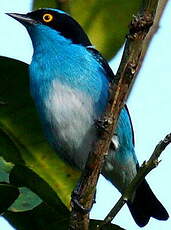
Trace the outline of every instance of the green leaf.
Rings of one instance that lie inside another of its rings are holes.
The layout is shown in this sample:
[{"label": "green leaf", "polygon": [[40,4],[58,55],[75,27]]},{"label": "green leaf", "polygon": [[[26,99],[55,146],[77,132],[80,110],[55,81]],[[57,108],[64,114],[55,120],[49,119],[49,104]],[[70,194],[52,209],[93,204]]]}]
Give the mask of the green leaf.
[{"label": "green leaf", "polygon": [[[130,1],[122,0],[78,0],[72,1],[67,1],[70,6],[70,13],[83,27],[88,34],[92,42],[96,47],[105,57],[109,59],[113,57],[121,46],[124,44],[125,36],[128,30],[128,24],[129,24],[133,14],[136,12],[140,5],[141,0],[128,0]],[[34,0],[33,8],[36,9],[46,7],[57,8],[63,5],[59,5],[60,1],[50,0]],[[67,7],[64,4],[64,9]]]},{"label": "green leaf", "polygon": [[0,183],[0,213],[2,213],[7,210],[16,199],[19,195],[19,191],[16,187],[6,183]]},{"label": "green leaf", "polygon": [[[24,164],[24,162],[21,157],[16,146],[11,140],[10,138],[2,129],[1,124],[0,126],[0,156],[2,156],[6,162],[13,162],[13,164],[18,163],[16,164],[22,163],[20,164]],[[1,104],[0,107],[0,114],[3,108],[3,106],[7,106],[6,105],[5,103],[1,108]],[[0,96],[1,94],[1,90],[0,91]],[[1,67],[1,62],[0,65]],[[2,86],[0,87],[1,88],[2,88]]]},{"label": "green leaf", "polygon": [[9,174],[12,169],[14,165],[15,164],[9,163],[11,162],[7,162],[2,158],[4,157],[0,157],[0,181],[3,182],[7,182],[8,184],[9,180]]},{"label": "green leaf", "polygon": [[42,132],[40,124],[35,107],[29,92],[29,80],[27,70],[27,64],[12,59],[1,57],[0,60],[1,75],[0,80],[0,125],[1,135],[3,138],[5,144],[0,143],[0,151],[1,155],[4,159],[16,164],[24,165],[30,169],[46,182],[50,187],[60,198],[69,208],[70,202],[70,197],[71,193],[80,173],[74,170],[59,159],[57,155],[46,141]]},{"label": "green leaf", "polygon": [[19,196],[15,201],[10,207],[9,210],[12,211],[18,212],[31,210],[32,209],[39,205],[39,204],[43,202],[42,201],[38,196],[29,189],[25,187],[21,187],[23,188],[19,188],[20,194]]},{"label": "green leaf", "polygon": [[[40,198],[46,202],[54,208],[58,208],[60,203],[63,206],[60,199],[59,199],[57,195],[48,184],[35,173],[33,171],[26,167],[25,166],[17,165],[12,170],[10,174],[10,183],[16,186],[21,187],[25,186],[34,192],[33,195],[29,201],[28,200],[26,195],[25,199],[25,203],[26,202],[32,203],[32,208],[36,206],[38,205],[37,202],[37,200],[39,204],[40,199],[35,199],[35,194],[37,194]],[[31,209],[31,208],[27,208],[29,209],[22,209],[22,211],[25,211]]]}]

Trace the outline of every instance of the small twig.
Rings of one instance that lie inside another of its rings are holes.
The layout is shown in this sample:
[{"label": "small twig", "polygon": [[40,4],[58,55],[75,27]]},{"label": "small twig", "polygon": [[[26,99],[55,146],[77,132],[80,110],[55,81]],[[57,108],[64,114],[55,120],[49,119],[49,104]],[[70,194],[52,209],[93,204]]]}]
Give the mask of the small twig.
[{"label": "small twig", "polygon": [[93,204],[94,194],[98,178],[102,168],[105,156],[107,154],[113,133],[117,123],[117,119],[119,115],[121,110],[124,105],[136,75],[137,75],[139,69],[145,52],[144,50],[149,40],[145,40],[150,29],[154,22],[154,19],[159,0],[144,0],[143,5],[137,16],[134,16],[132,22],[131,20],[130,28],[125,47],[122,59],[116,76],[115,81],[111,87],[112,88],[110,98],[110,102],[107,107],[106,111],[104,115],[104,120],[106,123],[106,129],[101,132],[101,136],[94,145],[94,150],[90,154],[84,171],[81,177],[80,182],[76,188],[73,193],[73,198],[71,202],[72,206],[72,209],[69,228],[73,230],[88,230],[89,220],[89,211]]},{"label": "small twig", "polygon": [[128,200],[132,200],[132,195],[133,197],[134,192],[141,183],[145,177],[150,171],[156,167],[157,167],[160,162],[158,159],[167,146],[171,143],[171,133],[170,133],[161,141],[159,143],[155,148],[150,158],[147,162],[144,162],[138,171],[137,175],[135,177],[129,185],[122,196],[121,197],[109,213],[104,220],[104,221],[99,227],[98,225],[98,230],[100,229],[106,224],[110,223],[114,218],[123,206]]}]

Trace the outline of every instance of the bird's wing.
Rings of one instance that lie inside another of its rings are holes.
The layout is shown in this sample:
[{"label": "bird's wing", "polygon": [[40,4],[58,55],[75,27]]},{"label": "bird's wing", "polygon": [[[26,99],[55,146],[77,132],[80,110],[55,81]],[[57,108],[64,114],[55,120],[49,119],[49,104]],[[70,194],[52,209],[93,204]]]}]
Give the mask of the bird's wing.
[{"label": "bird's wing", "polygon": [[135,142],[134,131],[131,118],[127,105],[125,104],[124,108],[126,109],[130,123],[130,124],[132,131],[132,142],[134,146],[135,144]]},{"label": "bird's wing", "polygon": [[109,82],[112,82],[113,81],[115,76],[113,72],[105,58],[101,55],[99,51],[97,50],[92,46],[88,46],[86,47],[89,52],[91,52],[91,53],[94,57],[100,64],[104,69],[106,72],[106,77],[108,78]]},{"label": "bird's wing", "polygon": [[[102,66],[104,69],[106,73],[107,79],[108,77],[109,82],[112,82],[114,80],[115,76],[113,72],[105,58],[101,55],[99,51],[97,50],[92,46],[88,46],[86,47],[88,51],[92,53],[92,54],[95,58]],[[129,111],[127,105],[124,106],[127,112],[130,124],[132,131],[132,142],[134,146],[135,143],[134,136],[134,132],[132,123]]]}]

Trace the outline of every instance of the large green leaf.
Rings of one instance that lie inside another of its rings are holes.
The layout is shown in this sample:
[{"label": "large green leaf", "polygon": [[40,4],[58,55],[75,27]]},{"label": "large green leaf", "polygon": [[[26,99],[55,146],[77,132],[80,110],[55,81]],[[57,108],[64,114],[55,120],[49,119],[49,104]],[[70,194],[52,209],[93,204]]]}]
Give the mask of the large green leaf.
[{"label": "large green leaf", "polygon": [[46,7],[59,8],[59,7],[65,10],[70,8],[70,13],[83,27],[88,34],[92,42],[96,47],[97,49],[101,51],[104,56],[109,59],[112,58],[124,42],[126,34],[128,30],[128,25],[132,16],[137,10],[140,5],[141,0],[128,0],[130,1],[122,0],[74,0],[66,1],[69,5],[69,7],[66,7],[66,3],[64,4],[60,4],[61,0],[60,1],[56,0],[34,0],[33,8],[36,9]]},{"label": "large green leaf", "polygon": [[[52,149],[44,138],[34,105],[29,93],[29,81],[27,71],[27,64],[7,58],[1,57],[0,62],[1,75],[0,80],[0,138],[0,154],[6,161],[11,162],[17,166],[19,170],[19,165],[22,165],[31,170],[45,182],[46,182],[51,189],[51,191],[58,195],[63,202],[69,207],[70,201],[70,194],[79,176],[79,173],[71,168],[59,159],[56,153]],[[30,188],[33,192],[37,192],[36,183],[31,185],[29,183],[23,186],[32,186]],[[27,172],[23,170],[20,175],[23,175],[23,181],[27,176]],[[12,182],[22,180],[16,175],[16,179],[14,179],[14,170]],[[44,189],[40,187],[39,196],[44,193]],[[49,195],[50,199],[57,199],[57,197]],[[46,201],[48,201],[48,197],[46,197]]]}]

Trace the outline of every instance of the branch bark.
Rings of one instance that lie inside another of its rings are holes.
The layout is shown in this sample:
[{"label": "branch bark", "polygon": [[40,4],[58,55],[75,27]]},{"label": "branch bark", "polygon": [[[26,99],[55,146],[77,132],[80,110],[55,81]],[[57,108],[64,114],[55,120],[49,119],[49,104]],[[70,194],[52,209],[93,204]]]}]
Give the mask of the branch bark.
[{"label": "branch bark", "polygon": [[89,220],[89,212],[93,204],[94,194],[96,187],[97,181],[102,168],[105,156],[107,154],[109,147],[117,122],[118,117],[121,110],[124,105],[127,98],[133,82],[137,74],[142,62],[146,49],[147,45],[152,37],[148,36],[148,40],[147,38],[150,28],[156,26],[154,18],[155,18],[157,7],[160,0],[143,0],[142,6],[137,15],[133,17],[129,27],[129,35],[128,33],[123,56],[120,65],[113,83],[111,86],[110,99],[104,115],[103,120],[106,126],[105,130],[102,132],[100,137],[94,145],[94,149],[89,155],[84,172],[83,172],[79,183],[73,192],[71,204],[72,208],[69,229],[76,230],[88,230]]},{"label": "branch bark", "polygon": [[[150,11],[154,13],[152,14],[156,13],[155,14],[153,18],[153,26],[150,27],[149,31],[146,35],[145,42],[144,42],[142,51],[141,56],[141,60],[139,62],[139,69],[140,69],[146,53],[151,41],[153,36],[157,31],[159,27],[159,25],[160,19],[162,15],[166,5],[168,1],[169,0],[158,0],[158,5],[157,3],[156,5],[157,0],[152,1],[154,0],[149,1],[143,0],[143,2],[142,11],[140,8],[140,15],[142,14],[143,16],[143,8],[146,8],[146,12],[148,16],[148,11],[150,14]],[[133,86],[135,79],[132,82],[132,86]],[[153,11],[153,6],[154,8],[155,11]],[[156,11],[156,6],[157,4],[157,9]],[[145,13],[145,10],[144,11]]]}]

